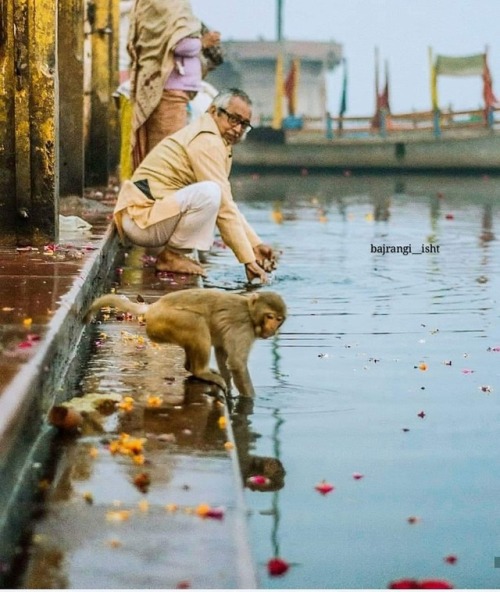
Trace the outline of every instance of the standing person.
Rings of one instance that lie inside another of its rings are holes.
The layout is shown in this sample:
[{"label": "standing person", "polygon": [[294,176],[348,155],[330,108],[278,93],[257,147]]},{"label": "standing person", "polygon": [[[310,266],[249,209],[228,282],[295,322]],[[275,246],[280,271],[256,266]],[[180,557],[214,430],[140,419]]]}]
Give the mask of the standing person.
[{"label": "standing person", "polygon": [[140,246],[151,247],[163,247],[156,263],[157,270],[204,275],[203,267],[184,254],[195,249],[206,251],[212,244],[216,224],[223,240],[232,250],[240,263],[244,264],[247,280],[258,278],[263,282],[267,281],[267,273],[276,258],[272,248],[265,245],[240,212],[233,198],[229,179],[233,146],[251,129],[251,101],[247,94],[238,89],[228,89],[218,94],[211,104],[207,112],[179,131],[163,139],[147,156],[135,171],[131,180],[123,183],[114,212],[114,220],[121,236]]},{"label": "standing person", "polygon": [[201,87],[202,74],[201,53],[203,47],[211,47],[220,43],[220,33],[208,30],[202,35],[202,24],[193,14],[189,0],[136,0],[130,16],[128,48],[131,58],[130,76],[131,84],[131,99],[133,104],[131,148],[132,152],[133,168],[137,167],[149,151],[163,138],[186,125],[188,116],[187,109],[188,103]]}]

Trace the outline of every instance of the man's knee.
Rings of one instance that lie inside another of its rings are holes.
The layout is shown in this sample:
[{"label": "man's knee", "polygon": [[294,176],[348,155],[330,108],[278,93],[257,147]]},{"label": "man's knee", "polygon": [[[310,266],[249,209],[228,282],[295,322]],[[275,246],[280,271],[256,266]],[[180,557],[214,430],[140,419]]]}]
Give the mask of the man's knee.
[{"label": "man's knee", "polygon": [[221,189],[219,185],[215,182],[211,181],[203,181],[198,184],[199,186],[200,192],[203,196],[204,200],[204,207],[213,208],[216,212],[219,209],[221,200]]}]

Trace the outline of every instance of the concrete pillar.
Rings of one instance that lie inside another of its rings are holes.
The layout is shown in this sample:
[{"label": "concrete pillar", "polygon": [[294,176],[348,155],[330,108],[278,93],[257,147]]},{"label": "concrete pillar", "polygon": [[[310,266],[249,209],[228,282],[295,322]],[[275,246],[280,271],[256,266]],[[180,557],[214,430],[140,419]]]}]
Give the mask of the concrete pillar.
[{"label": "concrete pillar", "polygon": [[88,8],[92,30],[92,74],[89,137],[85,159],[85,181],[87,185],[107,185],[109,174],[114,172],[119,160],[119,134],[118,111],[112,96],[119,83],[118,51],[119,39],[119,0],[90,0]]},{"label": "concrete pillar", "polygon": [[2,240],[6,244],[30,245],[53,242],[58,235],[58,87],[56,46],[57,0],[17,0],[13,3],[0,0],[0,86],[1,118],[5,118],[0,133],[0,185],[2,192],[0,202],[6,209],[5,221],[8,226]]},{"label": "concrete pillar", "polygon": [[83,195],[84,181],[84,102],[83,98],[84,88],[84,5],[83,0],[66,0],[58,3],[58,57],[60,78],[59,82],[60,90],[59,94],[60,108],[60,161],[59,165],[60,179],[60,195]]}]

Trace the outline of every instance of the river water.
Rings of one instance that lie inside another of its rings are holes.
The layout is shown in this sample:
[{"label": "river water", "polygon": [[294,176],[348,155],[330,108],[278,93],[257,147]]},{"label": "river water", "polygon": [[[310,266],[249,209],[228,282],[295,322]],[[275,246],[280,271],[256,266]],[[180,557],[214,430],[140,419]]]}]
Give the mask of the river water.
[{"label": "river water", "polygon": [[[500,553],[499,495],[500,345],[500,248],[496,235],[500,222],[500,179],[487,177],[367,176],[344,174],[319,176],[303,173],[296,176],[241,175],[232,182],[243,211],[265,240],[284,252],[271,286],[286,298],[290,316],[276,340],[258,343],[250,367],[258,391],[253,408],[234,414],[235,433],[242,437],[243,467],[261,457],[275,459],[273,491],[246,491],[252,544],[262,588],[384,588],[392,581],[407,578],[444,580],[460,588],[498,588],[500,571],[493,566]],[[241,269],[223,249],[210,274],[211,285],[238,289]],[[270,558],[279,556],[291,566],[282,577],[270,577],[265,568]],[[335,488],[324,496],[314,487],[324,479]]]},{"label": "river water", "polygon": [[[269,288],[283,294],[290,316],[276,339],[256,342],[249,361],[257,393],[254,401],[235,402],[230,413],[244,480],[260,474],[271,480],[265,486],[247,485],[245,493],[252,550],[261,588],[385,588],[390,582],[404,578],[444,580],[459,588],[497,588],[500,583],[499,515],[500,484],[498,434],[500,415],[500,248],[496,235],[500,222],[500,179],[487,177],[363,176],[353,174],[311,175],[305,171],[295,176],[241,174],[233,179],[235,198],[264,241],[283,252]],[[235,563],[222,548],[219,524],[206,523],[202,540],[198,523],[189,515],[165,514],[162,503],[193,505],[197,491],[218,504],[232,487],[219,477],[226,469],[225,437],[218,424],[220,411],[203,386],[182,382],[182,358],[146,344],[135,319],[109,320],[97,328],[97,337],[76,395],[105,401],[80,438],[59,441],[51,491],[35,526],[22,588],[108,587],[165,588],[188,582],[193,587],[233,587]],[[154,299],[169,290],[190,286],[170,277],[156,276],[141,252],[133,250],[115,279],[119,292]],[[111,457],[105,447],[121,432],[146,436],[151,485],[147,495],[131,483],[138,469],[127,459]],[[236,291],[246,290],[242,267],[218,241],[209,262],[206,286]],[[119,525],[102,519],[106,509],[135,507],[146,498],[150,509]],[[267,562],[278,556],[290,566],[281,578],[268,575]],[[116,412],[113,401],[125,394],[135,399],[131,412]],[[314,488],[324,480],[335,489],[324,495]],[[152,394],[162,397],[161,407],[150,407]],[[196,562],[186,561],[196,542]]]}]

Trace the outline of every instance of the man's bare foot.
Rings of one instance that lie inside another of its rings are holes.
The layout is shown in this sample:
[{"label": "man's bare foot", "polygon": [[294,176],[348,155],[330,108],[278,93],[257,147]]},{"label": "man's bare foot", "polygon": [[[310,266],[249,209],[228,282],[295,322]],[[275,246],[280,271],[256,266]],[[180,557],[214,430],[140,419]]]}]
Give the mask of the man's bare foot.
[{"label": "man's bare foot", "polygon": [[163,271],[175,273],[180,273],[207,276],[202,266],[195,261],[184,255],[165,249],[158,256],[156,263],[156,271]]}]

